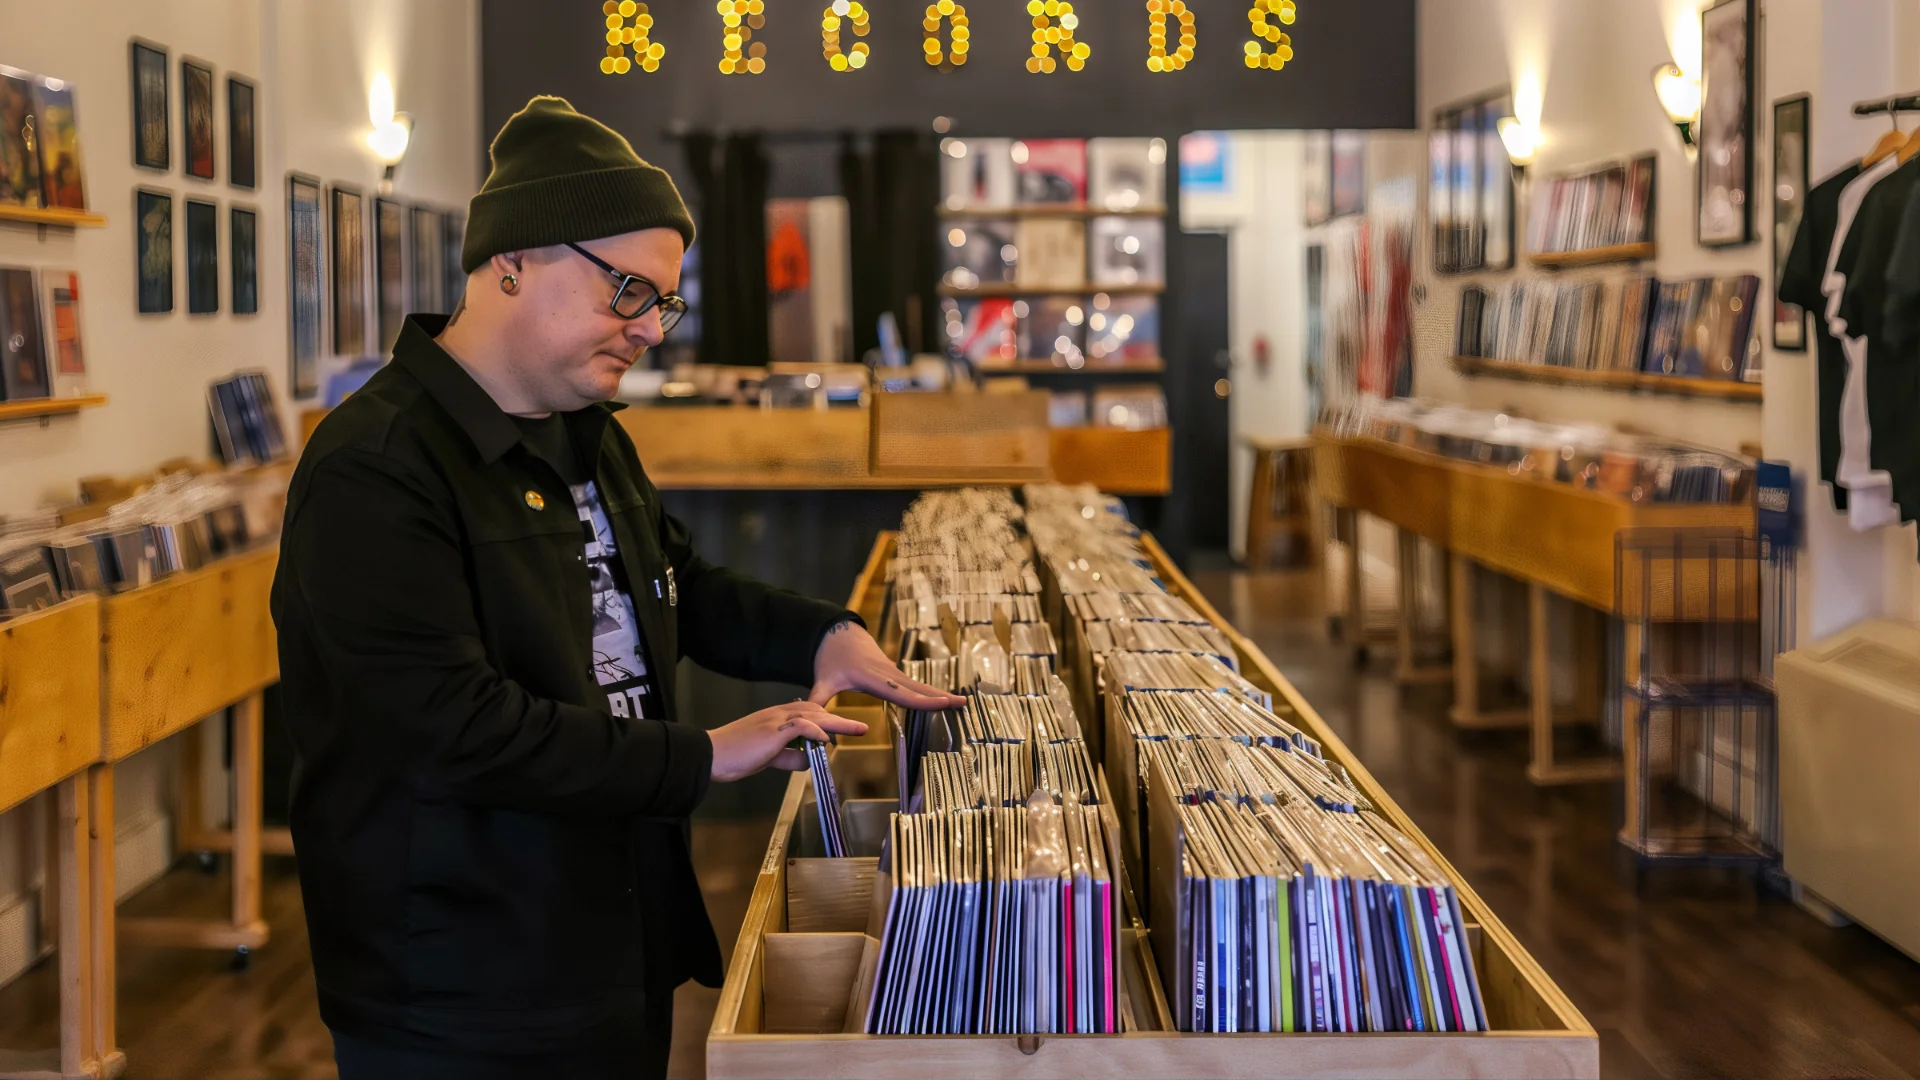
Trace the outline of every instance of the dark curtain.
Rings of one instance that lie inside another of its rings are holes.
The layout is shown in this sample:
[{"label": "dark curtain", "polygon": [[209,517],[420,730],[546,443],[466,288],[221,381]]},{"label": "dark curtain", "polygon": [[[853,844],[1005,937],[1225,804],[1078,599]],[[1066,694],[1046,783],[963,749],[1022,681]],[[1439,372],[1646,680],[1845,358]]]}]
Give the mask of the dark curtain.
[{"label": "dark curtain", "polygon": [[878,132],[864,150],[851,135],[843,140],[840,158],[841,187],[849,203],[853,334],[856,357],[878,346],[878,318],[882,312],[893,312],[909,351],[939,351],[943,340],[935,333],[939,320],[939,303],[935,288],[940,272],[938,248],[939,159],[935,139],[915,132]]},{"label": "dark curtain", "polygon": [[683,138],[683,147],[696,194],[698,237],[701,253],[701,333],[699,358],[702,363],[763,366],[770,360],[765,210],[772,171],[758,135],[715,136],[698,132]]}]

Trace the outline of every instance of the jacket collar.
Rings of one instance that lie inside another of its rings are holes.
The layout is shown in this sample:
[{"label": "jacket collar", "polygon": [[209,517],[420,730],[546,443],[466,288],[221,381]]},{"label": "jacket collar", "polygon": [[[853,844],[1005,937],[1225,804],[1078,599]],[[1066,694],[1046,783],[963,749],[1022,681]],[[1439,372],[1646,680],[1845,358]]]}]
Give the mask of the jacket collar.
[{"label": "jacket collar", "polygon": [[[448,316],[417,314],[407,317],[394,350],[394,362],[417,379],[468,435],[485,464],[494,463],[523,438],[520,428],[453,357],[434,340],[446,327]],[[579,432],[578,421],[586,420],[593,428],[586,445],[598,446],[598,436],[610,414],[626,407],[618,402],[602,402],[568,416],[569,427]]]}]

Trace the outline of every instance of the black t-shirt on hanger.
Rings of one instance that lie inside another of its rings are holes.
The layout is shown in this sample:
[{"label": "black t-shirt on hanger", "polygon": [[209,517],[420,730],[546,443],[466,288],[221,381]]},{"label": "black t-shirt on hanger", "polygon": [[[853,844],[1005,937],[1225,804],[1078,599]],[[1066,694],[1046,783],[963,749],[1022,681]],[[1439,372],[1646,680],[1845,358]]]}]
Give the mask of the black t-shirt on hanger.
[{"label": "black t-shirt on hanger", "polygon": [[1911,481],[1920,471],[1920,426],[1912,423],[1914,403],[1920,400],[1920,369],[1911,353],[1904,355],[1891,347],[1885,336],[1884,318],[1889,266],[1895,241],[1900,235],[1910,196],[1920,182],[1920,158],[1903,164],[1869,191],[1841,249],[1837,267],[1848,279],[1839,309],[1848,335],[1867,337],[1866,403],[1871,434],[1870,465],[1895,477],[1893,496],[1906,520],[1913,520],[1920,507],[1912,501],[1916,493],[1900,484],[1902,473]]},{"label": "black t-shirt on hanger", "polygon": [[[1916,184],[1906,200],[1895,231],[1885,273],[1884,298],[1879,318],[1880,334],[1892,359],[1914,379],[1902,405],[1904,427],[1912,429],[1915,415],[1920,415],[1920,235],[1920,184]],[[1896,466],[1892,480],[1896,497],[1903,491],[1920,493],[1920,451]],[[1914,443],[1920,447],[1920,436],[1914,436]],[[1915,520],[1915,514],[1905,514],[1907,520]]]},{"label": "black t-shirt on hanger", "polygon": [[1822,283],[1838,224],[1838,204],[1842,191],[1864,170],[1856,161],[1809,190],[1805,209],[1776,290],[1780,300],[1803,307],[1811,316],[1817,363],[1817,411],[1820,478],[1828,485],[1836,511],[1847,510],[1847,490],[1835,482],[1841,449],[1840,408],[1848,364],[1840,340],[1829,331]]}]

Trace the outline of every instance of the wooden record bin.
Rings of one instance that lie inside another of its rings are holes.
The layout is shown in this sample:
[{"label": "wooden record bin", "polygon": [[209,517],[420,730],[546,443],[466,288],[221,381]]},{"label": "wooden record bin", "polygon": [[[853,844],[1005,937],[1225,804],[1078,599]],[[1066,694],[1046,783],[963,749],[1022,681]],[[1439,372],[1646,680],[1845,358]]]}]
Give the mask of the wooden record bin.
[{"label": "wooden record bin", "polygon": [[[1166,1077],[1598,1077],[1597,1034],[1509,931],[1256,646],[1226,624],[1148,536],[1144,542],[1163,582],[1221,628],[1240,656],[1243,674],[1293,712],[1300,726],[1322,743],[1327,758],[1340,762],[1383,815],[1423,846],[1454,884],[1476,943],[1476,962],[1492,1032],[1425,1034],[1190,1034],[1174,1030],[1152,961],[1150,931],[1134,916],[1131,895],[1122,938],[1125,1031],[1119,1035],[873,1036],[848,1032],[854,993],[875,946],[865,932],[875,901],[878,845],[894,803],[895,752],[882,734],[833,750],[835,776],[848,801],[845,818],[856,858],[822,859],[810,778],[796,773],[790,784],[758,875],[708,1038],[707,1074],[717,1080],[783,1077],[913,1077],[918,1080],[988,1076]],[[882,533],[848,605],[872,622],[882,607],[894,534]],[[833,710],[874,723],[882,719],[875,702],[836,700]]]}]

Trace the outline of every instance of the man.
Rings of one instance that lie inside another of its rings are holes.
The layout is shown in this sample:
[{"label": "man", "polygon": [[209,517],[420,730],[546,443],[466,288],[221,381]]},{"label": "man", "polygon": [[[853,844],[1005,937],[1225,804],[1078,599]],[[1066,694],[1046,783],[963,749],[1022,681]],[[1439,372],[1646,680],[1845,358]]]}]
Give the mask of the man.
[{"label": "man", "polygon": [[[622,374],[669,330],[685,305],[673,293],[693,224],[668,175],[640,160],[623,138],[554,98],[536,98],[498,133],[490,178],[472,202],[463,256],[468,295],[450,318],[410,318],[389,365],[318,426],[291,485],[273,608],[297,756],[291,816],[323,1018],[333,1032],[342,1080],[664,1076],[674,987],[689,978],[719,986],[720,956],[691,865],[687,819],[711,783],[806,763],[789,742],[865,731],[821,707],[837,691],[860,690],[918,708],[959,701],[903,677],[852,613],[755,582],[704,562],[660,500],[608,405]],[[675,666],[683,655],[727,676],[810,685],[809,697],[705,731],[675,722]]]}]

